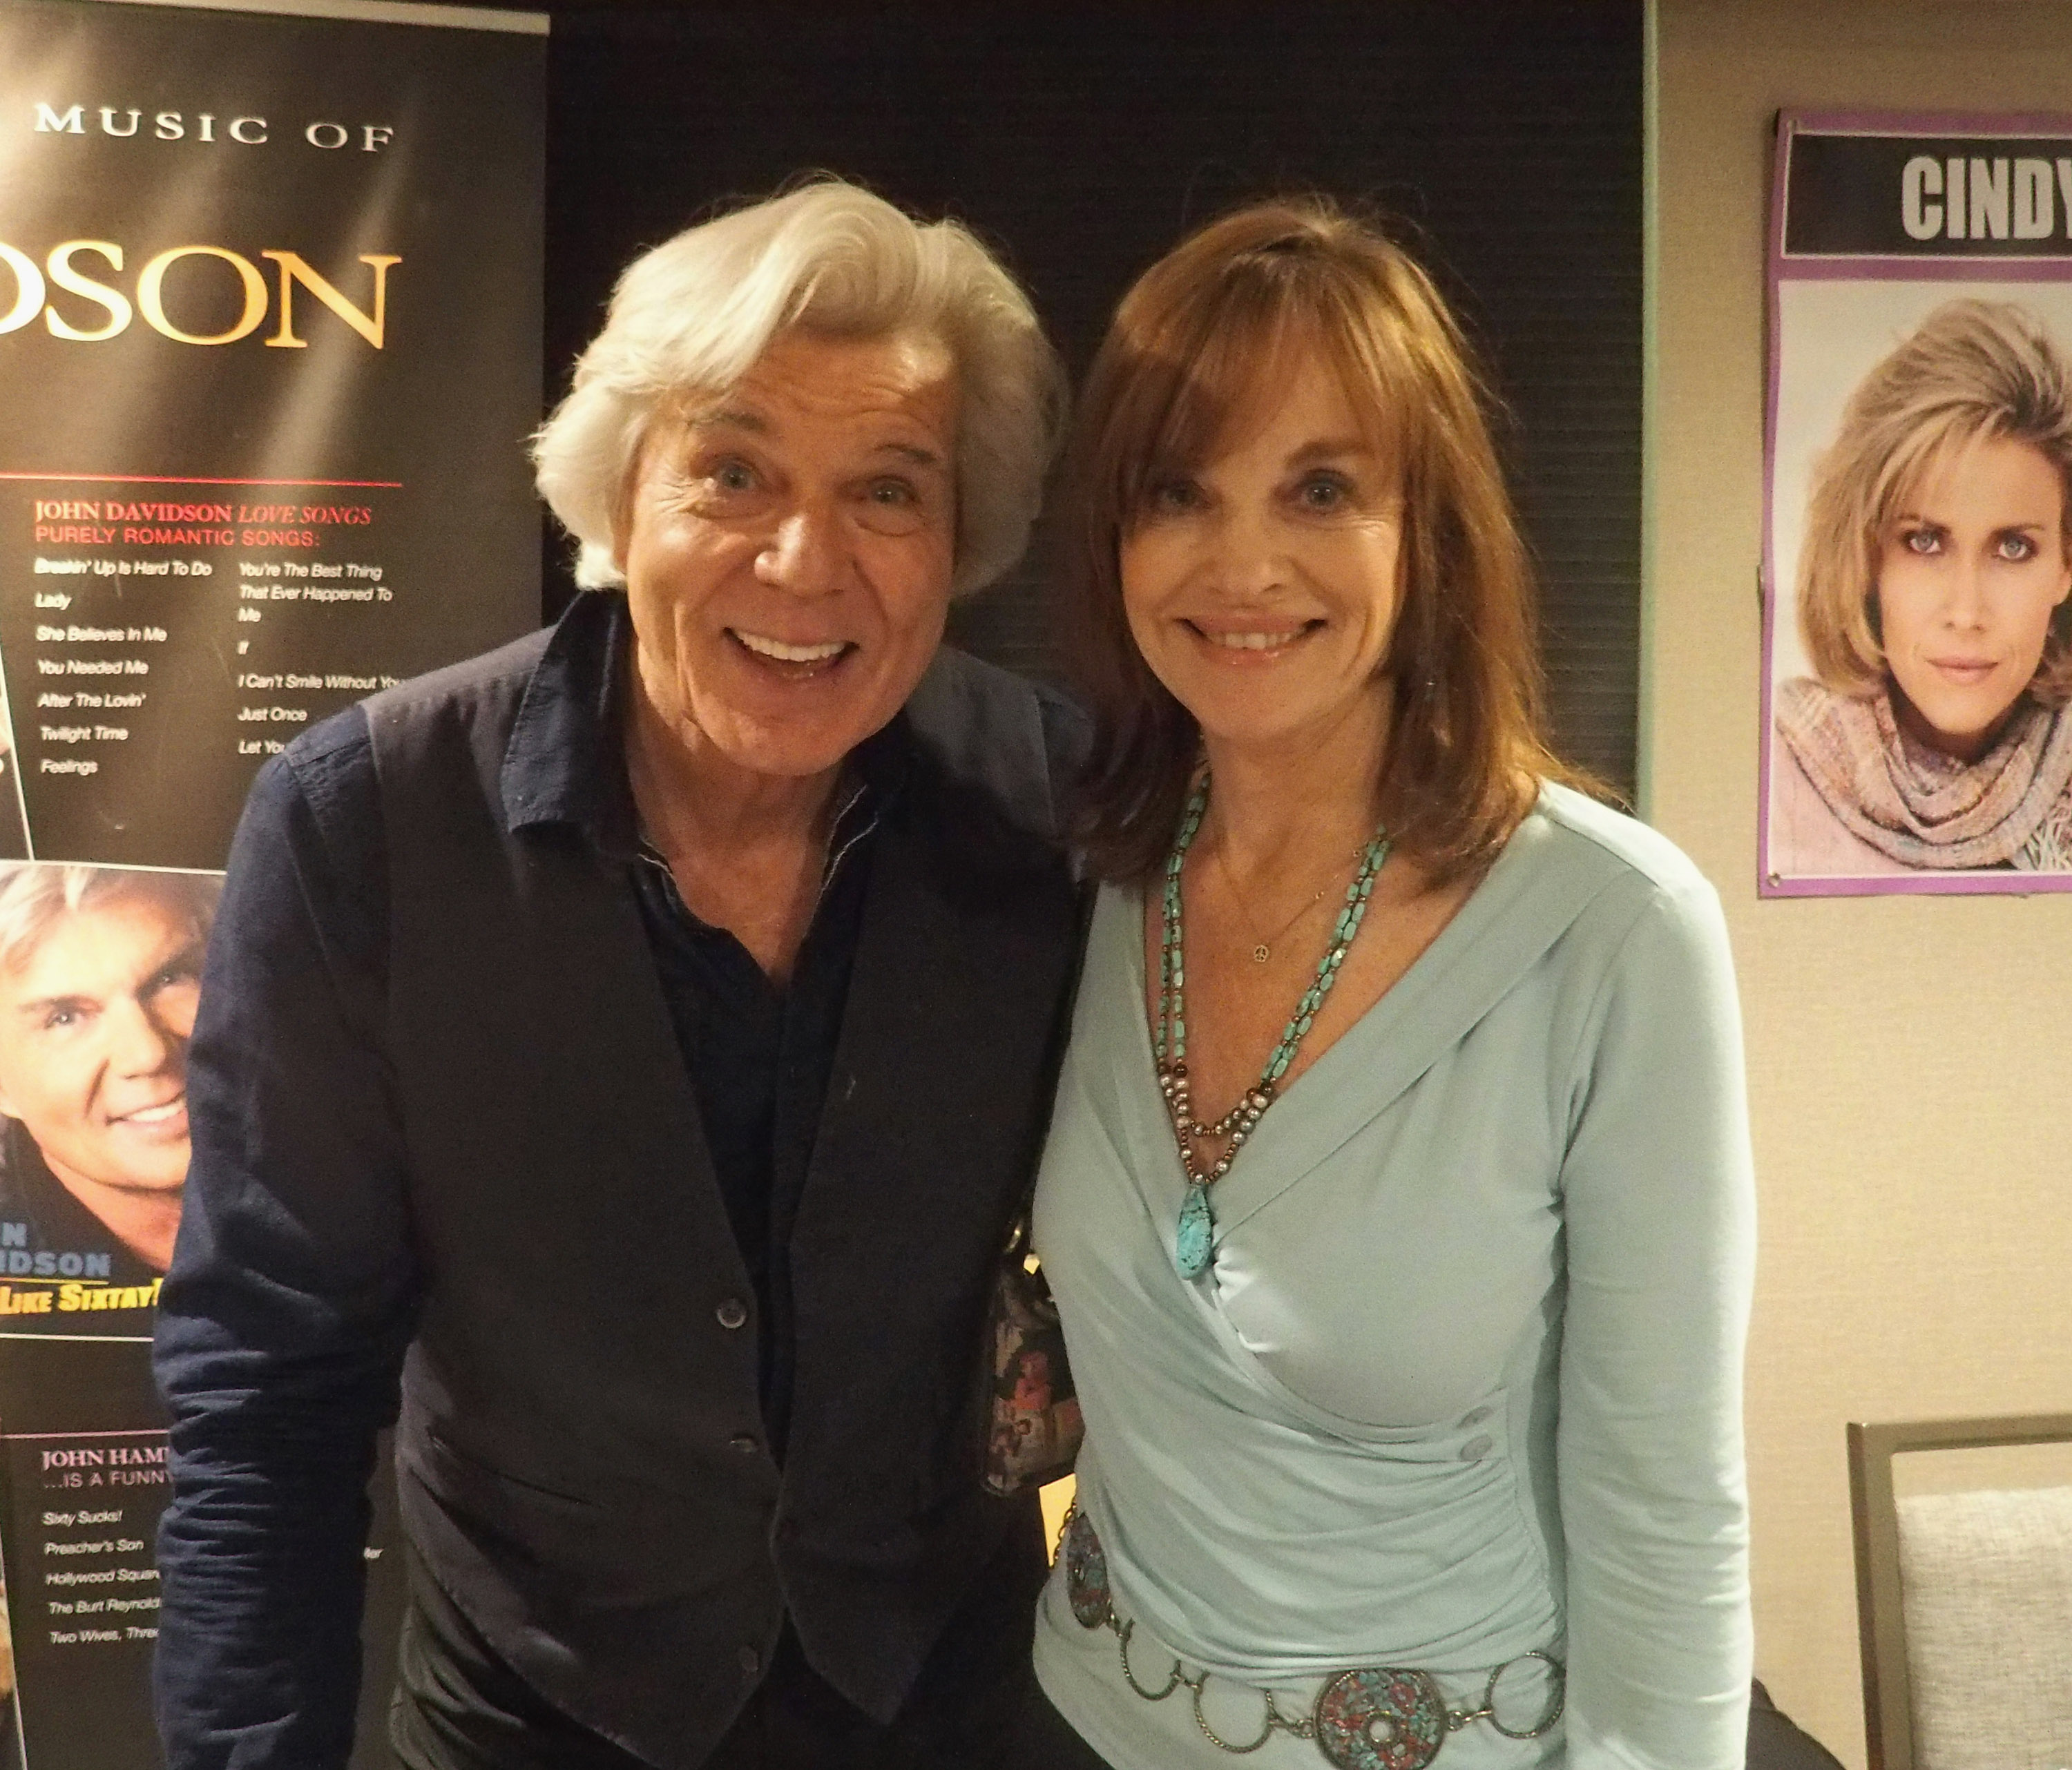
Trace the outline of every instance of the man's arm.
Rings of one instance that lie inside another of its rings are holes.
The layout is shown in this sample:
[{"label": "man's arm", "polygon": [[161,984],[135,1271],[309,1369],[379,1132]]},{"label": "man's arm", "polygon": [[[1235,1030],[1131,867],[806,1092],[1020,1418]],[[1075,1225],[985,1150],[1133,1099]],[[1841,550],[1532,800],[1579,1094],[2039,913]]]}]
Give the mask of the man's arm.
[{"label": "man's arm", "polygon": [[407,1222],[405,1150],[382,1047],[388,891],[379,801],[364,715],[357,708],[310,733],[259,774],[240,823],[208,953],[187,1078],[192,1151],[181,1232],[162,1300],[154,1357],[171,1414],[171,1497],[158,1535],[163,1599],[155,1671],[157,1711],[170,1770],[326,1770],[347,1763],[359,1679],[367,1485],[376,1431],[395,1416],[399,1367],[413,1326],[417,1282]]}]

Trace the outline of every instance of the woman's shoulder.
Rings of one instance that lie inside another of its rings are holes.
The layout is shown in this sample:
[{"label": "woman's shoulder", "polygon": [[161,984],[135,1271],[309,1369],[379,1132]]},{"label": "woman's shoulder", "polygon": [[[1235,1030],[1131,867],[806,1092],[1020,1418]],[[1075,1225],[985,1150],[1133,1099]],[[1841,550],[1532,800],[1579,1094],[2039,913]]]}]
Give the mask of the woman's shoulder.
[{"label": "woman's shoulder", "polygon": [[1513,848],[1523,840],[1539,866],[1548,871],[1571,874],[1620,893],[1640,897],[1658,894],[1717,901],[1715,889],[1700,869],[1674,842],[1654,828],[1574,788],[1552,781],[1543,782],[1537,802],[1512,840]]},{"label": "woman's shoulder", "polygon": [[1528,975],[1552,975],[1585,1001],[1595,996],[1605,978],[1622,964],[1660,962],[1687,971],[1693,962],[1712,965],[1725,947],[1725,922],[1716,893],[1694,862],[1662,833],[1569,787],[1548,782],[1493,865],[1441,938],[1449,975],[1504,990]]},{"label": "woman's shoulder", "polygon": [[1507,863],[1523,842],[1536,864],[1536,889],[1517,892],[1519,906],[1533,900],[1554,907],[1562,918],[1547,940],[1544,964],[1564,1000],[1584,1016],[1575,1025],[1593,1025],[1616,1000],[1678,1004],[1672,1012],[1697,1014],[1733,1002],[1733,965],[1729,932],[1718,891],[1695,861],[1662,832],[1574,789],[1548,782],[1504,856]]}]

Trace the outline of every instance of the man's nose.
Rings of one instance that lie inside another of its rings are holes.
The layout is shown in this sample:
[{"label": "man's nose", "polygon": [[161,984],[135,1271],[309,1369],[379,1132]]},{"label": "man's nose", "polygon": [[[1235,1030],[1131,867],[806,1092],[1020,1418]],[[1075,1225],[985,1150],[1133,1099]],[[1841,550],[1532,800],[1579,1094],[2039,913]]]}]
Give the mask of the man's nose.
[{"label": "man's nose", "polygon": [[801,505],[786,514],[771,533],[756,561],[757,574],[763,581],[801,597],[828,594],[840,587],[845,565],[840,520],[835,511],[820,504]]},{"label": "man's nose", "polygon": [[113,1003],[107,1010],[110,1041],[110,1061],[119,1073],[138,1075],[154,1074],[165,1068],[179,1042],[171,1031],[159,1022],[144,1004],[132,999]]}]

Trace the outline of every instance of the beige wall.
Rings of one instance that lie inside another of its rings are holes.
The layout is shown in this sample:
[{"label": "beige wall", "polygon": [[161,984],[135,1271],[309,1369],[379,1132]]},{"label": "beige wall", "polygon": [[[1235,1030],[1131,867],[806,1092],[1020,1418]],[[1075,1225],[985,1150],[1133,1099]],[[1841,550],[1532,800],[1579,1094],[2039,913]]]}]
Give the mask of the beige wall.
[{"label": "beige wall", "polygon": [[1746,1016],[1762,1213],[1761,1271],[1748,1390],[1759,1670],[1782,1704],[1855,1768],[1864,1762],[1843,1424],[1846,1420],[2072,1410],[2072,897],[1758,901],[1754,889],[1765,224],[1772,117],[1781,106],[2072,110],[2072,6],[2054,0],[1932,4],[1887,0],[1659,0],[1648,600],[1646,815],[1697,860],[1723,893],[1733,933]]}]

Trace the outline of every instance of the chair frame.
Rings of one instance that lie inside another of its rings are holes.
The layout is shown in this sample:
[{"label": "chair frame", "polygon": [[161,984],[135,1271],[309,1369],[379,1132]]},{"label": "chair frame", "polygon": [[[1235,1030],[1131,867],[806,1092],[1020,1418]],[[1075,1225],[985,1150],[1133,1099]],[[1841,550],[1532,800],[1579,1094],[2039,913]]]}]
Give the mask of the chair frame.
[{"label": "chair frame", "polygon": [[1875,1424],[1850,1423],[1847,1433],[1868,1770],[1917,1770],[1901,1587],[1897,1508],[1891,1462],[1895,1455],[1925,1451],[1997,1448],[2072,1440],[2072,1413]]}]

